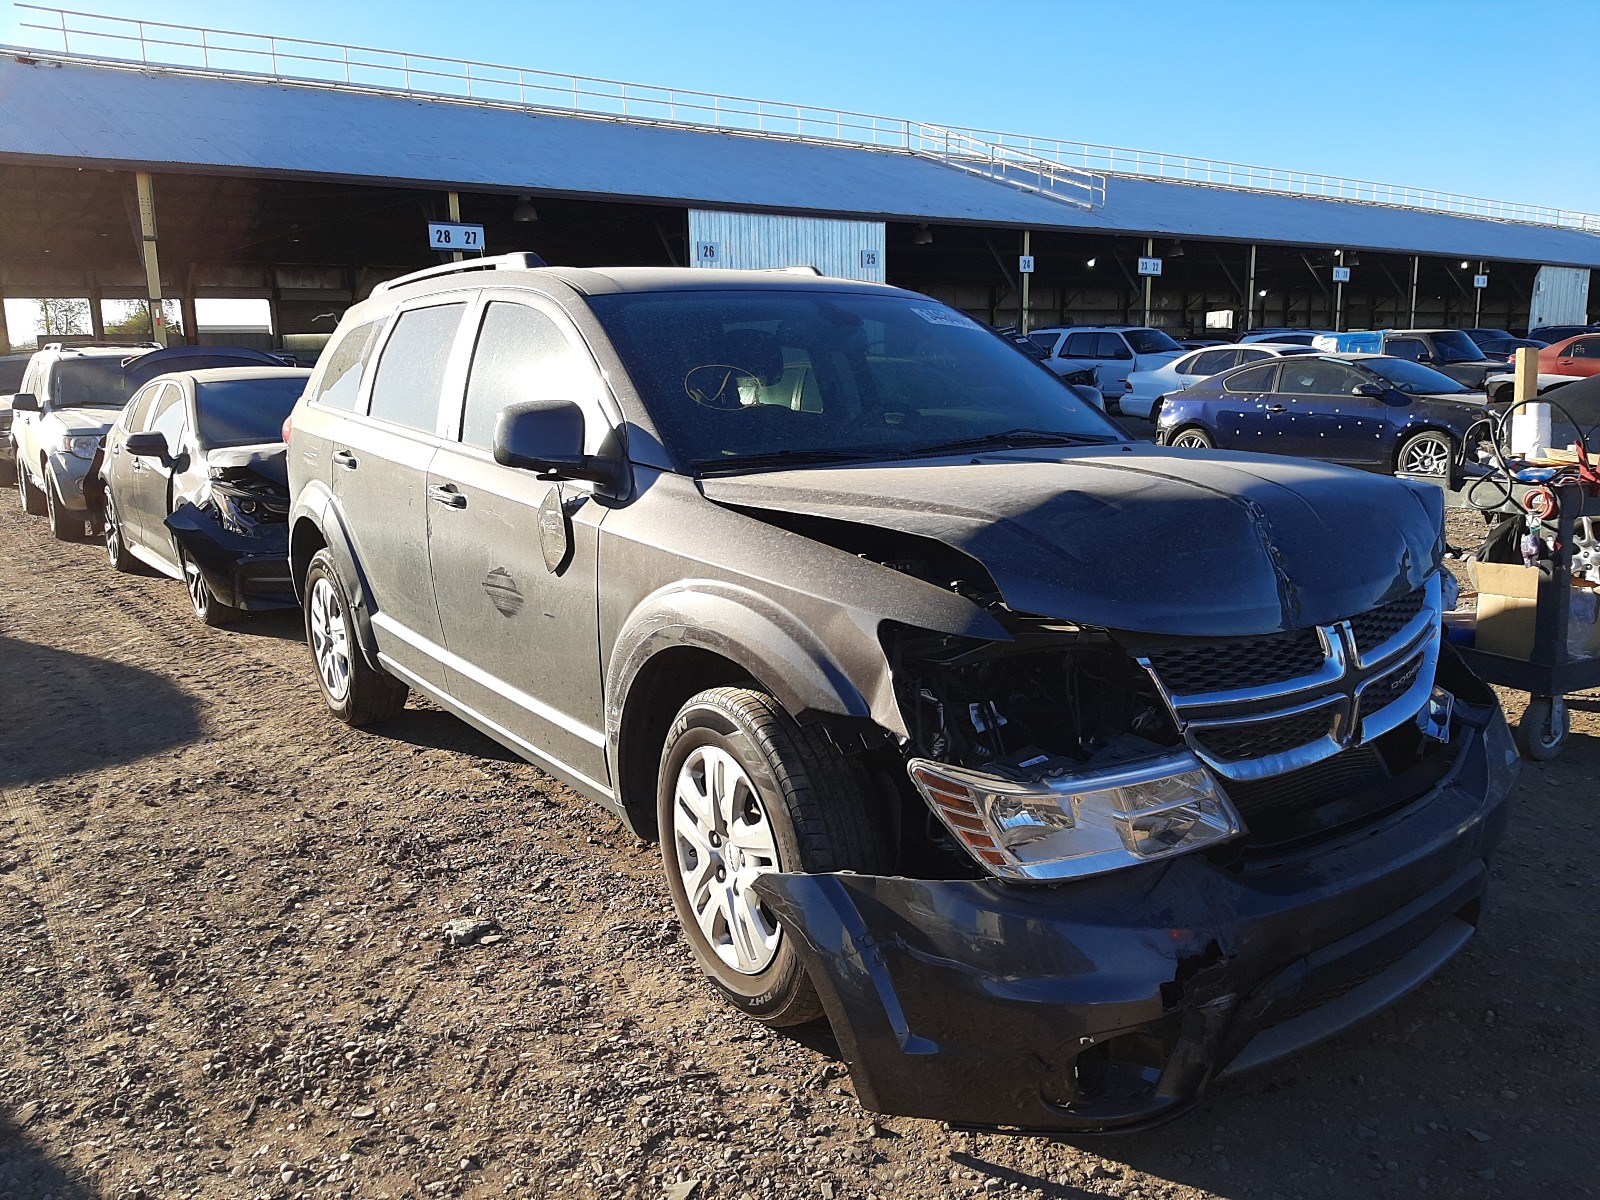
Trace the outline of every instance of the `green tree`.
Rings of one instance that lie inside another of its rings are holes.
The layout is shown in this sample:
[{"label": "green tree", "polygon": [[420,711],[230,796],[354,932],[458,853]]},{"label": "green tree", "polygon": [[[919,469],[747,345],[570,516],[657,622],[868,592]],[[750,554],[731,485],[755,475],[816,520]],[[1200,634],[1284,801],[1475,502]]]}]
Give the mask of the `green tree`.
[{"label": "green tree", "polygon": [[88,299],[78,298],[50,298],[39,300],[41,331],[44,335],[81,334],[90,332]]}]

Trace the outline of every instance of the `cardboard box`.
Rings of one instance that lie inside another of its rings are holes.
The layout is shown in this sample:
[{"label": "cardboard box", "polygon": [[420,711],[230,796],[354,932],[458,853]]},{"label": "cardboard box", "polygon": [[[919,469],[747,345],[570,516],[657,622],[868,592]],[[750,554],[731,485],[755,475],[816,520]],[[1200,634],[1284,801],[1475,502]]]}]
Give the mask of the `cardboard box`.
[{"label": "cardboard box", "polygon": [[[1537,569],[1517,564],[1478,562],[1473,564],[1473,576],[1478,592],[1475,648],[1488,652],[1525,660],[1532,655],[1538,590],[1541,574]],[[1573,586],[1568,633],[1568,651],[1574,657],[1600,655],[1600,605],[1593,590],[1584,586]]]}]

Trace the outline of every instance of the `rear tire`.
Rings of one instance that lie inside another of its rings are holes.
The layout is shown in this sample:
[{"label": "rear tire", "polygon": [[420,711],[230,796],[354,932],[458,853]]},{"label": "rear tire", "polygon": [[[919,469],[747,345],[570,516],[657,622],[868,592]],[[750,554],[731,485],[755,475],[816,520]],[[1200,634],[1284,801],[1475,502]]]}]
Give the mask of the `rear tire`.
[{"label": "rear tire", "polygon": [[681,708],[665,739],[658,778],[658,813],[662,857],[670,894],[697,963],[734,1007],[771,1026],[789,1026],[814,1020],[824,1013],[816,991],[802,967],[790,933],[782,929],[749,887],[764,872],[880,871],[888,864],[888,839],[874,818],[872,787],[862,768],[839,753],[816,729],[796,722],[768,693],[748,688],[724,687],[702,691]]},{"label": "rear tire", "polygon": [[25,465],[19,461],[16,468],[16,481],[20,505],[24,514],[36,516],[46,514],[46,502],[44,494],[33,483]]},{"label": "rear tire", "polygon": [[1214,449],[1214,442],[1205,430],[1197,426],[1186,426],[1175,432],[1168,443],[1170,447],[1200,450]]},{"label": "rear tire", "polygon": [[368,664],[361,649],[347,595],[337,573],[331,553],[323,548],[312,558],[304,582],[304,611],[307,642],[324,700],[332,714],[353,727],[366,727],[391,719],[403,709],[410,690],[407,685]]}]

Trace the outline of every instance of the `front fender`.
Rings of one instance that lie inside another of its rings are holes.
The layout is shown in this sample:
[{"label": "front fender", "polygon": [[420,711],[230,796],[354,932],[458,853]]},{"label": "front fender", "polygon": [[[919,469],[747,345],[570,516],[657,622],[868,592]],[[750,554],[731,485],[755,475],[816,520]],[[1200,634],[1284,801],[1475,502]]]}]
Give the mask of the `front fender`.
[{"label": "front fender", "polygon": [[[686,646],[708,650],[744,668],[791,713],[815,711],[858,717],[872,716],[896,732],[905,732],[891,699],[882,714],[871,705],[814,632],[794,614],[758,591],[722,581],[698,579],[678,581],[649,595],[630,613],[616,642],[607,673],[607,732],[613,754],[623,711],[634,680],[653,656],[668,648]],[[880,656],[877,664],[858,664],[888,674]]]}]

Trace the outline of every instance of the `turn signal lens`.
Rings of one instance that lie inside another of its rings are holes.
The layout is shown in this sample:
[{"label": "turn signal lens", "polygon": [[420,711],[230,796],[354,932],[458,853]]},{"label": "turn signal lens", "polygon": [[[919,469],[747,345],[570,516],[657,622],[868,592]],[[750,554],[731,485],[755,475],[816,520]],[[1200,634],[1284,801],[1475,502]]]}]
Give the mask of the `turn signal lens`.
[{"label": "turn signal lens", "polygon": [[958,841],[993,874],[1006,878],[1045,880],[1083,877],[1186,853],[1236,837],[1245,830],[1241,818],[1211,773],[1187,751],[1091,771],[1044,773],[1031,780],[1013,780],[927,759],[913,759],[907,771],[926,801]]}]

